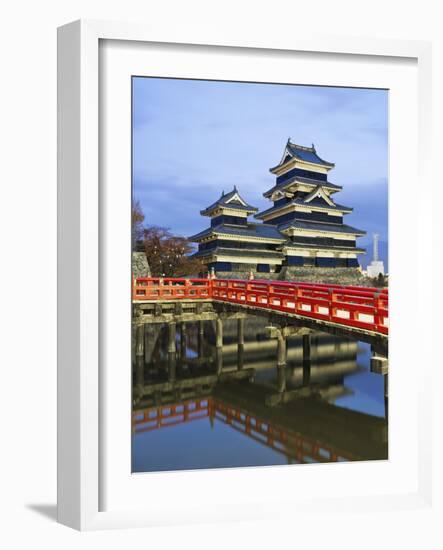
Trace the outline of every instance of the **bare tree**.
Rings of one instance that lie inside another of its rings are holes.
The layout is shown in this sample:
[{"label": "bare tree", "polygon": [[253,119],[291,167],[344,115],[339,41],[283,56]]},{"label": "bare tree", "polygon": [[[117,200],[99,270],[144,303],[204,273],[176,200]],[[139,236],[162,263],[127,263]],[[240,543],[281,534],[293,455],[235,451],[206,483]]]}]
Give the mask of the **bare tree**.
[{"label": "bare tree", "polygon": [[169,277],[176,276],[184,276],[193,274],[197,274],[203,270],[203,265],[200,260],[190,257],[193,249],[185,237],[174,235],[166,228],[155,226],[147,226],[144,231],[144,245],[146,253],[151,269],[152,275]]}]

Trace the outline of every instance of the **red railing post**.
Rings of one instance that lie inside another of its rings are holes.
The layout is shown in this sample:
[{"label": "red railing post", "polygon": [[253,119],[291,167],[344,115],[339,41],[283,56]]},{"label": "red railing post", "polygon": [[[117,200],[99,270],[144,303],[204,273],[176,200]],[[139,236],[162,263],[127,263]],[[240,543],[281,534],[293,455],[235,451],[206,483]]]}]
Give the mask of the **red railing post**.
[{"label": "red railing post", "polygon": [[336,300],[336,296],[334,290],[335,289],[329,288],[328,291],[328,317],[330,321],[332,321],[334,316],[335,316],[335,310],[334,303]]},{"label": "red railing post", "polygon": [[374,294],[374,327],[376,331],[381,332],[383,331],[384,325],[384,316],[381,311],[382,307],[381,308],[382,304],[381,294],[382,293],[378,292]]}]

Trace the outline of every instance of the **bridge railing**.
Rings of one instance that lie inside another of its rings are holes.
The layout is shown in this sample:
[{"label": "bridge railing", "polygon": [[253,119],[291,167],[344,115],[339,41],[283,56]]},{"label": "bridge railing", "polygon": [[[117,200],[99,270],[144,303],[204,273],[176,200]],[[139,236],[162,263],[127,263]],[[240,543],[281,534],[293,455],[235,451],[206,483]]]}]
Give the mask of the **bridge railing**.
[{"label": "bridge railing", "polygon": [[349,287],[334,285],[282,282],[230,280],[214,279],[212,283],[212,297],[217,300],[282,311],[320,320],[351,326],[372,331],[388,334],[388,292],[377,288]]},{"label": "bridge railing", "polygon": [[177,278],[159,278],[146,277],[133,279],[133,289],[132,296],[134,301],[145,300],[161,300],[194,299],[211,299],[211,281],[204,278],[195,279]]},{"label": "bridge railing", "polygon": [[388,291],[384,289],[360,287],[280,281],[213,279],[138,278],[134,280],[133,291],[133,300],[148,300],[207,299],[281,311],[319,320],[350,326],[388,335]]}]

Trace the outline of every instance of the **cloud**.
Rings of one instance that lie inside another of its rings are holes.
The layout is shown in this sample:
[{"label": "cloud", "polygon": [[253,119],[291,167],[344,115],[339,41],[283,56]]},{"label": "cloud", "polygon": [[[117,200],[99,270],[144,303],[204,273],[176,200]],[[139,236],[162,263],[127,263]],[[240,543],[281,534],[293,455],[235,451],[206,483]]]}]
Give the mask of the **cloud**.
[{"label": "cloud", "polygon": [[279,161],[288,137],[301,144],[310,145],[313,141],[321,157],[337,164],[329,177],[332,182],[343,185],[344,190],[336,196],[339,203],[354,206],[354,213],[345,220],[371,233],[375,231],[387,239],[387,91],[380,90],[182,80],[150,78],[133,78],[133,177],[134,195],[141,200],[148,222],[169,227],[175,232],[188,235],[203,229],[209,222],[200,216],[199,211],[216,200],[222,190],[228,191],[236,184],[248,202],[260,208],[271,206],[261,195],[274,184],[275,178],[268,170]]}]

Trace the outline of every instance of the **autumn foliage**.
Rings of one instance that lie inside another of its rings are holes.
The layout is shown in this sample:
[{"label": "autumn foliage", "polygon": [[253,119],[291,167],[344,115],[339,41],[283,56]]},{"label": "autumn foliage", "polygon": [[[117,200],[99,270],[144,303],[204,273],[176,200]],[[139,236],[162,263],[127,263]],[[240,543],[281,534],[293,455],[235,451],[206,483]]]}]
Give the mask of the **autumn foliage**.
[{"label": "autumn foliage", "polygon": [[150,225],[146,226],[143,224],[145,218],[138,200],[133,204],[132,215],[132,223],[133,249],[141,249],[145,251],[150,268],[152,276],[175,277],[193,275],[197,275],[205,270],[201,261],[191,257],[193,248],[186,238],[172,234],[169,229],[162,227]]}]

